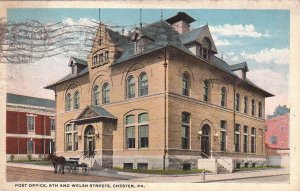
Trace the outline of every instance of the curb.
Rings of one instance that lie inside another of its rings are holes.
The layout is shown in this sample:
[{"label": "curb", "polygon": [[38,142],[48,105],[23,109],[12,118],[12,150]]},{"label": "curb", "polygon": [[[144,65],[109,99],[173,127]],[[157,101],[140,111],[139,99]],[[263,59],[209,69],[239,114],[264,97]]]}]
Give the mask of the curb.
[{"label": "curb", "polygon": [[206,183],[215,182],[226,181],[235,180],[239,180],[253,178],[261,178],[266,177],[279,176],[286,175],[290,175],[289,173],[286,173],[282,174],[271,175],[263,176],[256,176],[250,177],[234,178],[225,179],[213,180],[207,180],[196,182],[190,182],[193,183]]}]

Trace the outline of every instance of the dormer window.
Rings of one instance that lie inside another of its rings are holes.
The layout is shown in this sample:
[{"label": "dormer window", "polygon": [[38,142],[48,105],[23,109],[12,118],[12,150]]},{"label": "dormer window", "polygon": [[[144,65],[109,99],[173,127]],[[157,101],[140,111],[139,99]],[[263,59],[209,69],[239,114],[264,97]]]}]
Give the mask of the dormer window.
[{"label": "dormer window", "polygon": [[142,39],[138,39],[134,41],[134,53],[136,54],[142,52],[144,48],[144,44]]},{"label": "dormer window", "polygon": [[96,53],[93,57],[93,66],[104,65],[108,63],[109,61],[109,53],[108,51],[104,51],[106,52]]},{"label": "dormer window", "polygon": [[211,43],[209,39],[208,38],[204,38],[203,42],[201,43],[203,44],[197,44],[196,47],[196,56],[202,58],[206,60],[211,60]]}]

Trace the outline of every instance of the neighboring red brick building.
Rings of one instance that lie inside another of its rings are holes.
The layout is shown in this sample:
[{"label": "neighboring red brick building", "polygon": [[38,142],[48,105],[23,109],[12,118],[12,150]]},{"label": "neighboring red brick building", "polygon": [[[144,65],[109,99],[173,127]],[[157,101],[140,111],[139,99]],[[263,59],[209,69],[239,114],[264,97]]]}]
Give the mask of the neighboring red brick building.
[{"label": "neighboring red brick building", "polygon": [[277,155],[278,150],[289,150],[289,114],[285,114],[271,119],[267,119],[265,123],[266,125],[265,141],[266,145],[266,154],[270,156],[271,155]]},{"label": "neighboring red brick building", "polygon": [[55,104],[54,100],[44,99],[26,96],[7,93],[6,122],[6,149],[7,159],[9,160],[12,154],[14,155],[14,159],[27,159],[27,156],[30,155],[34,158],[40,157],[45,154],[47,154],[54,151],[55,127],[54,112],[55,114]]}]

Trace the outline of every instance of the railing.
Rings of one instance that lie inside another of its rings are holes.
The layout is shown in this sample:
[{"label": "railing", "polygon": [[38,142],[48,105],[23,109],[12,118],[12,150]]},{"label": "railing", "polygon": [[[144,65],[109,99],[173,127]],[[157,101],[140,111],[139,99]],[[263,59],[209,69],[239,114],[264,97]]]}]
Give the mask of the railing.
[{"label": "railing", "polygon": [[212,158],[214,153],[218,158],[222,160],[228,164],[231,165],[231,163],[230,163],[224,159],[222,158],[221,157],[221,156],[217,154],[217,153],[212,150],[211,151],[211,156]]},{"label": "railing", "polygon": [[201,154],[205,155],[208,159],[209,158],[208,154],[207,156],[202,150],[201,153]]}]

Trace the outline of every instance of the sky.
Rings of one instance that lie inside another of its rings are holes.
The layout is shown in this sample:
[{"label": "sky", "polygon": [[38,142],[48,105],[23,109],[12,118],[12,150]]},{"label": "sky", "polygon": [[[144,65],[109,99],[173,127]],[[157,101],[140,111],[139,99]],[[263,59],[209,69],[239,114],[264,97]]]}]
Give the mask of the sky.
[{"label": "sky", "polygon": [[[86,20],[102,21],[120,31],[123,26],[126,31],[133,30],[134,26],[139,26],[140,21],[145,25],[160,20],[161,18],[166,19],[175,15],[180,11],[185,12],[195,19],[196,21],[191,24],[192,29],[208,24],[218,51],[218,56],[221,57],[230,64],[234,64],[246,61],[250,71],[246,74],[248,78],[260,87],[276,96],[266,99],[266,114],[272,114],[276,106],[281,105],[289,105],[288,94],[289,66],[290,16],[289,10],[222,10],[200,9],[166,9],[162,10],[158,9],[131,9],[101,9],[99,18],[99,9],[9,9],[7,17],[9,22],[23,22],[31,20],[36,20],[44,24],[61,22],[66,23],[80,23]],[[7,79],[8,83],[8,92],[17,93],[33,96],[54,99],[54,91],[42,89],[47,85],[59,80],[70,72],[68,65],[69,55],[58,55],[51,57],[45,58],[29,64],[20,64],[8,65]]]}]

